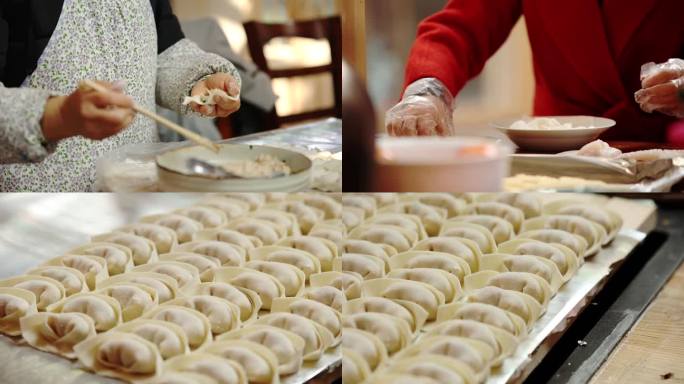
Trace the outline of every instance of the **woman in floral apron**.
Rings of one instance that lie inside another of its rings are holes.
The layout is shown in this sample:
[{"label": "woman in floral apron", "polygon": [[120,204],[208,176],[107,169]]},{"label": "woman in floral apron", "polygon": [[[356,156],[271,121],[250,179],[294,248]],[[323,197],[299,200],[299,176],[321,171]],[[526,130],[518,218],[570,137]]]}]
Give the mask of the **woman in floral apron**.
[{"label": "woman in floral apron", "polygon": [[[219,56],[202,51],[192,42],[184,38],[167,0],[34,0],[12,1],[0,0],[0,191],[91,191],[95,185],[95,161],[105,153],[131,143],[158,142],[156,126],[152,120],[133,114],[132,102],[153,111],[155,104],[184,113],[195,112],[208,117],[225,116],[239,109],[239,103],[225,98],[216,106],[182,105],[183,97],[203,94],[207,89],[220,88],[232,95],[239,95],[241,78],[232,64]],[[81,85],[83,79],[97,80],[110,89],[108,93],[100,93]],[[47,42],[41,52],[41,38]]]}]

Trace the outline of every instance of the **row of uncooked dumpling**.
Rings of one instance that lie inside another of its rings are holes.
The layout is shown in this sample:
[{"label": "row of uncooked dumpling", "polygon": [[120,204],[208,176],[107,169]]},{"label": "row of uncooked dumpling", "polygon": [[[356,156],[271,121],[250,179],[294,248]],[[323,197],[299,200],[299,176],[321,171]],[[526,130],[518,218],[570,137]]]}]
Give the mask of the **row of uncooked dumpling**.
[{"label": "row of uncooked dumpling", "polygon": [[[329,286],[331,270],[338,256],[337,244],[315,235],[316,226],[329,226],[342,205],[330,195],[289,195],[280,200],[268,202],[265,195],[210,196],[198,205],[169,214],[146,217],[141,222],[93,238],[94,242],[79,247],[20,276],[0,281],[0,332],[23,340],[35,348],[80,361],[83,366],[97,373],[130,381],[214,383],[279,382],[279,377],[296,373],[304,362],[316,362],[325,351],[340,343],[342,292]],[[316,221],[308,221],[307,212],[315,212]]]},{"label": "row of uncooked dumpling", "polygon": [[[572,277],[583,262],[615,237],[623,222],[618,215],[600,206],[571,200],[559,200],[544,205],[533,195],[483,195],[474,197],[486,200],[467,202],[448,194],[414,194],[398,196],[394,202],[384,205],[374,196],[345,196],[344,201],[364,210],[364,220],[350,228],[350,237],[373,242],[376,246],[372,252],[344,249],[339,262],[341,273],[355,277],[355,290],[347,290],[348,300],[343,307],[343,374],[345,383],[482,383],[526,337],[556,292]],[[539,206],[537,212],[529,209],[536,200]],[[429,232],[426,224],[434,226]]]}]

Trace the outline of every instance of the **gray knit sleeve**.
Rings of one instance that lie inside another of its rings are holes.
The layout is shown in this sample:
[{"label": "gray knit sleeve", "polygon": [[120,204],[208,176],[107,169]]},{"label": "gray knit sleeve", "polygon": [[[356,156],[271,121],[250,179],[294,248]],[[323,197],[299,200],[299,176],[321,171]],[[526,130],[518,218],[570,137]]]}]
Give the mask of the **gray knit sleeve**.
[{"label": "gray knit sleeve", "polygon": [[53,150],[55,146],[47,146],[42,132],[41,121],[44,111],[45,104],[51,93],[44,90],[32,88],[7,88],[0,82],[0,163],[6,164],[13,163],[19,163],[38,162],[42,160]]},{"label": "gray knit sleeve", "polygon": [[183,98],[189,95],[196,82],[209,75],[220,72],[228,73],[236,79],[241,87],[241,78],[233,64],[221,56],[203,51],[193,42],[187,39],[182,39],[159,55],[158,60],[158,68],[156,88],[156,101],[160,106],[177,111],[181,113],[188,114],[192,112],[191,108],[182,105]]}]

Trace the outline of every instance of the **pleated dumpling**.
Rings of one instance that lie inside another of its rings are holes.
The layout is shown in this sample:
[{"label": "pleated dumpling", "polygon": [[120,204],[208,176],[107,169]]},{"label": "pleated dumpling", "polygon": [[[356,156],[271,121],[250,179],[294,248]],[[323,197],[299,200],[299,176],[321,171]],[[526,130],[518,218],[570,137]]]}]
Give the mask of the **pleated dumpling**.
[{"label": "pleated dumpling", "polygon": [[63,266],[73,268],[78,270],[85,276],[87,285],[90,290],[94,290],[99,282],[109,277],[108,269],[105,259],[96,256],[80,255],[66,255],[51,259],[42,264],[42,266]]},{"label": "pleated dumpling", "polygon": [[[159,214],[157,215],[152,215],[141,218],[141,223],[150,223],[155,224],[172,229],[176,234],[178,243],[180,244],[192,241],[195,234],[205,228],[202,223],[189,217],[178,214]],[[167,251],[157,250],[161,253],[166,253]],[[169,250],[173,248],[172,245]]]},{"label": "pleated dumpling", "polygon": [[417,281],[431,285],[445,296],[445,302],[448,303],[460,299],[463,294],[461,283],[457,276],[443,270],[434,268],[398,268],[391,271],[386,277],[392,278]]},{"label": "pleated dumpling", "polygon": [[373,224],[363,224],[350,232],[349,237],[352,239],[366,240],[378,244],[386,244],[391,246],[399,252],[403,252],[409,250],[419,239],[416,233],[401,227],[391,225]]},{"label": "pleated dumpling", "polygon": [[382,313],[370,312],[365,312],[348,315],[343,316],[343,323],[344,329],[350,328],[362,330],[377,336],[381,341],[390,355],[395,353],[411,343],[413,335],[412,330],[407,322],[399,318]]},{"label": "pleated dumpling", "polygon": [[329,272],[324,272],[310,276],[310,283],[311,287],[331,286],[340,290],[344,293],[347,299],[352,299],[360,297],[361,291],[361,285],[364,279],[359,275],[352,272],[343,272],[331,271]]},{"label": "pleated dumpling", "polygon": [[352,229],[363,223],[365,216],[363,209],[355,207],[345,207],[341,214],[340,218],[342,222],[348,230]]},{"label": "pleated dumpling", "polygon": [[384,277],[388,268],[385,260],[375,256],[367,255],[363,254],[345,253],[340,258],[336,259],[333,265],[333,270],[343,272],[352,272],[359,275],[366,280]]},{"label": "pleated dumpling", "polygon": [[381,373],[373,376],[373,380],[374,384],[441,384],[434,379],[428,377],[418,376],[410,374],[404,373],[392,373],[388,371],[384,371]]},{"label": "pleated dumpling", "polygon": [[108,273],[111,276],[126,272],[134,266],[132,254],[130,248],[114,243],[100,242],[96,242],[81,246],[71,250],[66,254],[77,255],[86,255],[95,256],[103,258],[106,262]]},{"label": "pleated dumpling", "polygon": [[580,216],[597,224],[603,227],[607,234],[604,244],[608,243],[612,240],[623,225],[623,221],[621,216],[615,212],[602,206],[589,203],[589,204],[571,200],[560,200],[549,203],[544,206],[544,211],[549,214],[554,214]]},{"label": "pleated dumpling", "polygon": [[246,340],[226,340],[224,341],[216,341],[201,350],[201,352],[219,356],[237,362],[245,371],[248,381],[254,383],[279,383],[278,359],[274,352],[262,345],[252,341]]},{"label": "pleated dumpling", "polygon": [[419,217],[414,215],[399,213],[380,213],[365,221],[365,224],[374,224],[396,226],[409,230],[415,233],[420,241],[427,238],[427,233]]},{"label": "pleated dumpling", "polygon": [[496,252],[497,248],[497,244],[493,236],[489,230],[483,226],[471,223],[447,221],[443,225],[438,237],[452,237],[468,239],[476,243],[483,254]]},{"label": "pleated dumpling", "polygon": [[541,242],[551,244],[559,244],[569,248],[577,255],[579,263],[577,264],[581,265],[587,252],[587,248],[588,244],[583,237],[562,230],[554,229],[537,229],[535,230],[526,231],[519,234],[518,238],[523,239],[529,239],[541,241]]},{"label": "pleated dumpling", "polygon": [[178,293],[178,284],[176,280],[169,276],[164,274],[151,272],[128,272],[128,273],[115,276],[108,279],[102,282],[99,287],[101,289],[114,285],[132,283],[146,286],[155,290],[159,304],[163,303],[176,297]]},{"label": "pleated dumpling", "polygon": [[249,253],[250,260],[256,260],[269,261],[289,264],[298,268],[303,272],[307,279],[312,274],[321,272],[321,264],[319,259],[307,251],[280,246],[267,246],[251,250]]},{"label": "pleated dumpling", "polygon": [[96,335],[95,325],[92,318],[82,313],[60,313],[40,312],[20,318],[21,333],[24,340],[33,347],[39,350],[56,354],[71,359],[76,358],[73,349],[75,345],[86,339],[90,338]]},{"label": "pleated dumpling", "polygon": [[423,224],[426,231],[429,236],[436,236],[440,229],[443,222],[447,217],[447,209],[421,203],[420,201],[403,201],[396,204],[384,207],[378,210],[378,213],[389,212],[409,214],[418,216]]},{"label": "pleated dumpling", "polygon": [[515,232],[519,232],[522,224],[525,219],[525,215],[523,211],[517,208],[507,204],[498,202],[476,202],[468,205],[467,210],[468,213],[474,215],[485,215],[498,217],[507,221],[512,225]]},{"label": "pleated dumpling", "polygon": [[273,277],[280,282],[284,289],[285,296],[291,297],[300,294],[304,289],[306,282],[306,275],[298,267],[286,263],[270,261],[253,260],[246,263],[244,267],[246,268],[265,273]]},{"label": "pleated dumpling", "polygon": [[377,207],[379,208],[395,204],[399,202],[399,193],[381,192],[379,193],[366,193],[363,195],[372,197],[376,202]]},{"label": "pleated dumpling", "polygon": [[376,200],[373,197],[364,195],[357,194],[353,194],[345,193],[342,197],[342,202],[344,209],[351,208],[356,208],[361,209],[364,213],[364,218],[369,218],[376,214],[377,206]]},{"label": "pleated dumpling", "polygon": [[213,276],[213,269],[221,266],[221,265],[218,259],[200,254],[189,252],[177,252],[172,252],[160,256],[161,261],[175,261],[191,265],[198,269],[200,280],[205,282],[211,280]]},{"label": "pleated dumpling", "polygon": [[415,303],[422,307],[428,314],[428,320],[436,319],[438,306],[445,304],[445,299],[442,293],[430,285],[416,281],[386,278],[365,281],[362,285],[362,297],[372,297],[376,296],[396,300],[406,301]]},{"label": "pleated dumpling", "polygon": [[288,200],[280,202],[271,203],[267,206],[270,208],[294,214],[297,218],[301,233],[305,235],[310,234],[310,232],[316,224],[325,220],[325,212],[317,208],[310,206],[299,200]]},{"label": "pleated dumpling", "polygon": [[300,200],[309,207],[312,207],[324,212],[324,220],[335,219],[339,219],[343,210],[342,203],[329,195],[316,193],[315,194],[309,193],[304,193],[302,194],[294,195],[294,199]]},{"label": "pleated dumpling", "polygon": [[208,295],[200,295],[196,296],[177,298],[165,304],[174,305],[190,308],[198,311],[206,316],[210,323],[212,333],[216,335],[224,333],[240,327],[241,323],[240,316],[240,308],[235,304],[219,297]]},{"label": "pleated dumpling", "polygon": [[246,249],[239,245],[213,240],[207,240],[205,241],[196,241],[185,243],[174,248],[173,252],[189,252],[202,255],[211,258],[216,259],[221,266],[242,266],[246,260]]},{"label": "pleated dumpling", "polygon": [[281,376],[289,375],[299,371],[303,362],[303,356],[306,343],[302,337],[292,332],[282,328],[265,325],[253,324],[244,328],[226,333],[220,336],[217,341],[223,343],[224,341],[229,342],[233,340],[247,340],[261,345],[269,349],[275,354],[278,361],[278,370]]},{"label": "pleated dumpling", "polygon": [[44,311],[49,306],[61,300],[66,296],[64,286],[58,281],[52,278],[48,277],[32,275],[23,275],[0,280],[0,287],[12,287],[27,290],[33,293],[36,299],[36,306],[39,311]]},{"label": "pleated dumpling", "polygon": [[542,214],[542,200],[537,194],[529,193],[494,193],[490,194],[485,194],[479,195],[477,201],[484,202],[492,201],[505,204],[520,209],[524,214],[526,219],[539,216]]},{"label": "pleated dumpling", "polygon": [[188,217],[196,221],[201,223],[203,227],[209,229],[223,227],[229,221],[224,212],[217,208],[205,206],[201,206],[193,206],[176,210],[174,213]]},{"label": "pleated dumpling", "polygon": [[495,352],[495,356],[492,362],[493,367],[499,365],[503,359],[513,353],[518,343],[514,335],[502,329],[477,320],[455,319],[451,319],[435,324],[425,335],[425,337],[438,336],[456,336],[479,341],[490,347]]},{"label": "pleated dumpling", "polygon": [[149,379],[161,373],[162,367],[162,358],[156,346],[152,343],[134,334],[128,334],[113,332],[108,332],[90,338],[80,343],[73,348],[78,359],[83,366],[99,375],[130,381]]},{"label": "pleated dumpling", "polygon": [[532,273],[524,272],[499,272],[488,270],[479,272],[467,276],[465,280],[465,289],[469,291],[488,286],[496,286],[500,288],[521,292],[532,297],[545,308],[554,293],[548,282],[541,277]]},{"label": "pleated dumpling", "polygon": [[166,275],[174,279],[178,284],[178,288],[182,288],[191,284],[198,283],[200,282],[199,270],[193,265],[186,263],[175,261],[160,261],[154,263],[137,266],[130,271],[133,272],[153,272]]},{"label": "pleated dumpling", "polygon": [[556,243],[546,243],[536,240],[519,238],[503,243],[499,247],[499,251],[505,254],[520,255],[530,255],[542,257],[549,260],[555,264],[563,277],[563,281],[568,281],[574,274],[578,267],[578,259],[576,254],[569,248],[563,245]]},{"label": "pleated dumpling", "polygon": [[320,286],[318,287],[311,287],[307,289],[302,293],[301,297],[306,299],[313,300],[332,308],[341,313],[344,304],[347,302],[346,294],[340,289],[330,286]]},{"label": "pleated dumpling", "polygon": [[477,215],[470,215],[458,216],[449,220],[449,221],[460,222],[464,222],[481,225],[488,229],[492,234],[497,244],[510,240],[515,236],[515,230],[512,224],[506,220],[496,216],[475,214]]},{"label": "pleated dumpling", "polygon": [[196,349],[211,342],[213,338],[211,330],[211,325],[209,319],[202,313],[194,309],[183,306],[164,304],[152,309],[144,314],[143,318],[148,319],[154,319],[162,321],[167,321],[175,324],[181,327],[185,333],[189,345],[192,350]]},{"label": "pleated dumpling", "polygon": [[490,369],[490,365],[494,358],[495,352],[491,347],[481,341],[462,337],[452,336],[436,335],[422,338],[414,344],[401,351],[395,358],[399,360],[416,356],[434,355],[447,357],[458,361],[468,366],[476,375],[478,382],[484,381]]},{"label": "pleated dumpling", "polygon": [[459,302],[448,304],[441,307],[438,314],[437,323],[455,319],[470,320],[477,321],[500,329],[518,338],[526,337],[527,333],[527,327],[524,319],[515,314],[502,309],[494,305],[476,302]]},{"label": "pleated dumpling", "polygon": [[380,339],[374,334],[363,330],[352,328],[344,328],[342,334],[342,347],[348,349],[355,351],[358,354],[367,362],[371,370],[375,370],[378,366],[387,360],[388,355],[386,347]]},{"label": "pleated dumpling", "polygon": [[338,249],[336,244],[329,240],[317,237],[309,236],[292,236],[280,240],[275,245],[296,249],[308,252],[317,258],[321,266],[321,271],[328,271],[332,270],[332,264],[334,259],[338,257]]},{"label": "pleated dumpling", "polygon": [[311,320],[328,329],[334,338],[334,342],[333,346],[338,344],[341,339],[342,323],[342,316],[340,312],[326,305],[316,301],[302,298],[276,298],[273,303],[271,312],[287,312],[302,316]]},{"label": "pleated dumpling", "polygon": [[10,287],[0,287],[0,333],[10,336],[17,336],[21,334],[20,319],[25,316],[29,316],[37,312],[36,301],[36,297],[32,292],[25,289]]},{"label": "pleated dumpling", "polygon": [[248,236],[253,236],[259,238],[264,245],[271,245],[275,243],[279,240],[287,236],[287,228],[267,220],[252,218],[239,218],[229,222],[227,226],[228,229],[232,229]]},{"label": "pleated dumpling", "polygon": [[89,291],[85,276],[78,270],[73,268],[60,266],[46,266],[44,267],[39,267],[32,269],[27,272],[27,275],[31,275],[42,276],[54,279],[62,284],[64,288],[67,297],[76,293]]},{"label": "pleated dumpling", "polygon": [[202,352],[202,353],[197,352],[192,354],[180,356],[171,359],[166,362],[165,368],[170,371],[190,372],[199,374],[210,377],[218,384],[248,384],[247,375],[245,371],[238,362],[215,355]]},{"label": "pleated dumpling", "polygon": [[222,267],[214,271],[214,282],[219,282],[228,283],[234,286],[248,289],[257,293],[262,303],[262,308],[270,310],[272,300],[277,297],[285,297],[285,288],[279,280],[269,274],[252,269],[236,267]]},{"label": "pleated dumpling", "polygon": [[382,297],[361,297],[361,298],[350,300],[343,307],[343,312],[346,317],[357,313],[380,313],[392,316],[396,318],[404,320],[409,326],[413,333],[419,332],[427,320],[428,312],[419,305],[410,301],[402,300],[395,300]]},{"label": "pleated dumpling", "polygon": [[412,251],[430,251],[450,254],[464,260],[468,264],[470,271],[475,271],[479,270],[479,260],[481,256],[481,253],[476,243],[470,240],[464,238],[446,237],[433,237],[422,241],[416,244]]},{"label": "pleated dumpling", "polygon": [[203,230],[195,234],[194,242],[217,241],[234,245],[243,249],[246,251],[257,247],[261,247],[263,243],[261,239],[255,236],[246,235],[235,230],[229,229],[211,229],[207,230]]},{"label": "pleated dumpling", "polygon": [[112,332],[129,333],[134,334],[156,345],[163,359],[168,359],[175,356],[185,354],[190,352],[188,341],[184,330],[178,325],[171,322],[151,319],[138,319],[133,321],[122,324],[113,329]]},{"label": "pleated dumpling", "polygon": [[322,222],[315,224],[307,234],[308,236],[315,237],[328,240],[336,244],[340,244],[347,236],[347,230],[341,220],[339,224],[328,222]]},{"label": "pleated dumpling", "polygon": [[359,384],[364,382],[371,374],[371,369],[368,363],[356,351],[342,347],[342,379],[344,383],[351,384]]},{"label": "pleated dumpling", "polygon": [[390,259],[390,264],[391,270],[402,269],[429,268],[443,270],[457,277],[459,281],[463,281],[464,277],[471,273],[471,269],[467,260],[458,256],[446,252],[424,251],[410,251],[396,255]]},{"label": "pleated dumpling", "polygon": [[547,282],[554,293],[558,290],[563,283],[563,277],[555,264],[551,261],[542,257],[529,255],[490,254],[482,257],[482,266],[481,270],[491,270],[503,272],[526,272],[534,274],[543,278]]},{"label": "pleated dumpling", "polygon": [[607,234],[604,228],[598,224],[579,216],[569,215],[548,215],[526,220],[523,226],[523,231],[529,231],[543,229],[555,229],[564,231],[581,237],[586,241],[587,245],[586,256],[590,256],[596,253],[607,238]]},{"label": "pleated dumpling", "polygon": [[224,299],[237,306],[240,312],[240,320],[244,322],[256,318],[259,311],[262,306],[261,300],[259,296],[255,291],[226,283],[218,282],[208,282],[195,285],[190,287],[185,290],[188,295],[208,295]]},{"label": "pleated dumpling", "polygon": [[275,224],[285,229],[287,233],[287,236],[296,236],[301,235],[301,232],[297,218],[294,214],[273,209],[260,209],[260,210],[250,213],[246,217],[267,221]]},{"label": "pleated dumpling", "polygon": [[[118,229],[116,231],[132,234],[143,237],[153,242],[156,248],[158,254],[170,252],[173,247],[179,243],[178,236],[174,228],[167,226],[154,223],[148,221],[146,222],[131,224]],[[146,263],[135,263],[137,265]],[[158,215],[153,217],[158,217]]]},{"label": "pleated dumpling", "polygon": [[98,332],[104,332],[118,325],[123,321],[121,307],[118,301],[111,297],[102,294],[101,293],[79,293],[71,296],[51,305],[47,309],[48,312],[61,313],[82,313],[88,315],[93,321]]},{"label": "pleated dumpling", "polygon": [[477,378],[475,372],[466,364],[458,360],[440,355],[431,354],[411,357],[394,360],[386,370],[392,372],[406,373],[413,375],[432,379],[440,383],[461,384],[473,384],[477,383]]},{"label": "pleated dumpling", "polygon": [[241,201],[248,204],[250,210],[256,210],[262,207],[266,202],[266,196],[262,193],[251,193],[234,192],[230,193],[223,193],[215,195],[211,195],[211,197],[215,197],[233,199]]},{"label": "pleated dumpling", "polygon": [[216,380],[209,376],[202,374],[190,372],[167,371],[160,376],[156,378],[149,381],[145,381],[146,384],[217,384],[217,380]]},{"label": "pleated dumpling", "polygon": [[402,198],[408,200],[416,200],[427,205],[437,207],[442,209],[446,209],[447,217],[454,217],[465,213],[467,201],[464,199],[460,198],[448,193],[418,193],[414,194],[409,194]]},{"label": "pleated dumpling", "polygon": [[296,314],[284,312],[276,312],[261,317],[254,322],[254,324],[268,325],[287,330],[296,334],[302,338],[305,342],[303,357],[304,361],[317,361],[327,349],[334,345],[335,339],[332,333],[325,327],[312,320]]},{"label": "pleated dumpling", "polygon": [[241,200],[218,196],[212,196],[210,195],[200,201],[196,206],[204,206],[217,209],[223,212],[227,219],[232,219],[243,216],[250,211],[250,205],[246,202]]},{"label": "pleated dumpling", "polygon": [[118,283],[99,289],[95,292],[108,296],[116,300],[121,305],[122,318],[124,322],[130,321],[139,317],[148,310],[158,305],[159,301],[157,291],[150,287],[142,284],[132,283]]},{"label": "pleated dumpling", "polygon": [[129,248],[132,254],[134,265],[140,265],[159,260],[156,246],[154,242],[143,236],[139,236],[132,233],[118,232],[112,232],[95,236],[91,239],[94,241],[115,243]]},{"label": "pleated dumpling", "polygon": [[542,313],[543,310],[541,306],[535,299],[528,295],[517,291],[509,290],[494,286],[488,286],[471,291],[466,298],[467,302],[490,304],[517,315],[523,319],[527,325],[529,330]]},{"label": "pleated dumpling", "polygon": [[374,243],[366,240],[347,239],[341,242],[339,247],[341,253],[349,253],[364,254],[378,257],[384,259],[390,258],[398,253],[395,248],[389,245],[385,244]]}]

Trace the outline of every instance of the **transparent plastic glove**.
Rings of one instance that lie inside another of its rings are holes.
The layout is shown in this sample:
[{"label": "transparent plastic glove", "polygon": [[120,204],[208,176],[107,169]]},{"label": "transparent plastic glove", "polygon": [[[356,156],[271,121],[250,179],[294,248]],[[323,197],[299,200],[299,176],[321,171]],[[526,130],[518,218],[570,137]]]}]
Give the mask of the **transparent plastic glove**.
[{"label": "transparent plastic glove", "polygon": [[654,111],[680,118],[684,118],[684,60],[680,59],[671,59],[662,64],[648,63],[642,66],[641,75],[642,89],[635,93],[635,100],[645,112],[651,113]]},{"label": "transparent plastic glove", "polygon": [[408,86],[401,101],[386,113],[385,123],[388,134],[394,136],[446,136],[455,135],[452,118],[452,112],[453,96],[447,88],[440,80],[433,78],[425,78],[416,81]]}]

